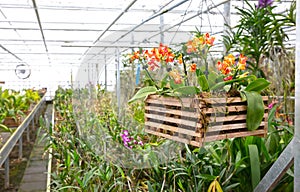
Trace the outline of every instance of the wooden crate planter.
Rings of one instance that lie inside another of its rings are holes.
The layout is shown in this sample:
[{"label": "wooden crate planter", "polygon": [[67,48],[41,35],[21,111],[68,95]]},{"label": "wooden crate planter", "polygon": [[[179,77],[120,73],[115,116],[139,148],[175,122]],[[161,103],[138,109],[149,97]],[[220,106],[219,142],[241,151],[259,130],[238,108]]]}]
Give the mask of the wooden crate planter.
[{"label": "wooden crate planter", "polygon": [[145,102],[145,132],[180,142],[186,143],[197,147],[202,146],[204,142],[208,142],[212,141],[221,140],[228,138],[244,137],[249,136],[265,136],[267,133],[267,125],[268,109],[267,107],[268,97],[263,95],[263,99],[265,106],[265,110],[264,117],[258,129],[251,131],[247,130],[246,123],[247,103],[242,101],[240,97],[218,98],[183,98],[179,99],[170,97],[166,97],[155,95],[150,95]]}]

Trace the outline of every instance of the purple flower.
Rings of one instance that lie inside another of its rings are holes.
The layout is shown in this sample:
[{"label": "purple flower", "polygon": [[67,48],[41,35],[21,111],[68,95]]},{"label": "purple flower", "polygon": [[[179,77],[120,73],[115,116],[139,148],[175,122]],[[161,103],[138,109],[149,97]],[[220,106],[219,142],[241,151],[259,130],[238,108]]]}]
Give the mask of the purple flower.
[{"label": "purple flower", "polygon": [[124,130],[123,133],[125,136],[128,136],[129,134],[128,130]]},{"label": "purple flower", "polygon": [[129,138],[125,136],[123,138],[122,136],[123,142],[130,142],[130,138]]},{"label": "purple flower", "polygon": [[269,109],[272,109],[273,107],[277,102],[276,101],[272,101],[268,106]]},{"label": "purple flower", "polygon": [[264,8],[271,5],[273,2],[273,0],[259,0],[258,4],[258,8]]},{"label": "purple flower", "polygon": [[132,149],[136,147],[138,145],[142,146],[144,145],[142,141],[141,142],[139,135],[137,138],[130,136],[130,134],[128,130],[123,130],[120,135],[122,139],[124,146],[130,149]]},{"label": "purple flower", "polygon": [[141,141],[139,141],[138,144],[142,146],[143,146],[143,142]]},{"label": "purple flower", "polygon": [[128,130],[124,130],[123,133],[124,134],[121,134],[122,139],[124,143],[124,145],[131,141],[131,137],[130,139]]}]

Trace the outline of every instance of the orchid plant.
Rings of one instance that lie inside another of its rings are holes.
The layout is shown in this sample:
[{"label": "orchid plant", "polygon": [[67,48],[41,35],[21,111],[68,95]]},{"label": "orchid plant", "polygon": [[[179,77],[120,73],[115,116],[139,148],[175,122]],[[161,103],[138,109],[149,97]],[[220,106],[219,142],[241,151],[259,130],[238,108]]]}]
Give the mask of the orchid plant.
[{"label": "orchid plant", "polygon": [[[209,49],[213,44],[215,38],[206,33],[207,34],[195,36],[194,38],[183,45],[184,51],[176,51],[166,45],[160,44],[159,47],[146,50],[141,49],[128,55],[129,61],[131,63],[137,63],[142,64],[146,76],[145,83],[148,86],[145,86],[137,92],[137,94],[128,102],[132,102],[138,99],[145,98],[147,95],[156,93],[157,94],[171,96],[185,96],[198,94],[202,91],[209,91],[208,83],[203,72],[201,71],[199,66],[194,61],[188,62],[191,54],[202,53],[204,58]],[[191,86],[188,80],[189,73],[194,73],[198,77],[196,77],[201,86]]]},{"label": "orchid plant", "polygon": [[224,44],[228,52],[242,52],[249,57],[248,64],[248,68],[250,72],[258,77],[266,77],[264,72],[262,69],[262,65],[266,59],[268,59],[272,52],[276,51],[276,49],[285,50],[284,41],[288,40],[288,37],[284,29],[284,27],[290,24],[293,20],[293,12],[287,16],[285,16],[285,13],[277,13],[273,10],[277,7],[273,5],[273,0],[259,0],[258,4],[254,5],[250,4],[250,2],[246,0],[245,2],[247,6],[242,8],[236,6],[237,13],[240,17],[238,24],[232,28],[231,28],[230,32],[224,35]]}]

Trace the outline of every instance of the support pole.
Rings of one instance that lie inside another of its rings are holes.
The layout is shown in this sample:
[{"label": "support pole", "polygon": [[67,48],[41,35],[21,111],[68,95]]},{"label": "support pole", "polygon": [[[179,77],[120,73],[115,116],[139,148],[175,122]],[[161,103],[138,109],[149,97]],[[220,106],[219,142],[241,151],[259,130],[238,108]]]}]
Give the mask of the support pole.
[{"label": "support pole", "polygon": [[19,143],[19,149],[18,156],[19,160],[21,160],[23,156],[23,142],[22,135],[19,139],[18,145]]},{"label": "support pole", "polygon": [[163,33],[164,27],[164,15],[161,15],[160,18],[160,27],[159,28],[161,33],[160,34],[160,42],[163,43],[164,43],[164,31]]},{"label": "support pole", "polygon": [[[224,27],[224,33],[222,34],[227,35],[230,31],[231,23],[231,19],[230,15],[232,14],[230,14],[231,8],[231,1],[227,1],[229,2],[224,3],[224,24],[223,29]],[[224,44],[223,49],[224,54],[225,54],[227,50],[226,49],[225,45]]]},{"label": "support pole", "polygon": [[10,165],[9,161],[9,157],[7,157],[4,164],[5,170],[5,176],[4,180],[5,184],[4,185],[5,189],[9,188],[9,182],[10,184],[9,177],[9,171],[10,173],[9,168],[9,163]]},{"label": "support pole", "polygon": [[117,103],[117,107],[118,115],[120,115],[120,101],[121,97],[120,99],[121,94],[120,85],[120,69],[119,54],[119,49],[117,49],[116,54],[116,87]]},{"label": "support pole", "polygon": [[30,126],[29,123],[26,129],[26,136],[27,142],[30,142]]},{"label": "support pole", "polygon": [[35,126],[34,123],[34,117],[31,121],[31,126],[33,130]]},{"label": "support pole", "polygon": [[294,190],[295,192],[299,192],[300,190],[300,109],[299,111],[300,105],[300,54],[300,2],[296,0],[296,44],[295,65],[295,121],[294,148],[294,177]]}]

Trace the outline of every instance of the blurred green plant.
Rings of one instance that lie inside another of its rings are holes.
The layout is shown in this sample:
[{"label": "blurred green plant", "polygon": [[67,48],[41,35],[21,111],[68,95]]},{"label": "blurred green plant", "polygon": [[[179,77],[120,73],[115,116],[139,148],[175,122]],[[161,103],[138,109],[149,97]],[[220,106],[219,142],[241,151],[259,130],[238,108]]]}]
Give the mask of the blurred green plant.
[{"label": "blurred green plant", "polygon": [[34,105],[36,102],[40,100],[40,98],[37,91],[35,91],[30,89],[26,89],[22,91],[17,91],[9,89],[4,89],[3,91],[1,87],[0,88],[0,128],[5,131],[11,131],[11,129],[7,127],[7,126],[3,124],[5,120],[5,119],[12,118],[15,122],[20,123],[21,121],[26,115],[30,110],[30,107]]}]

